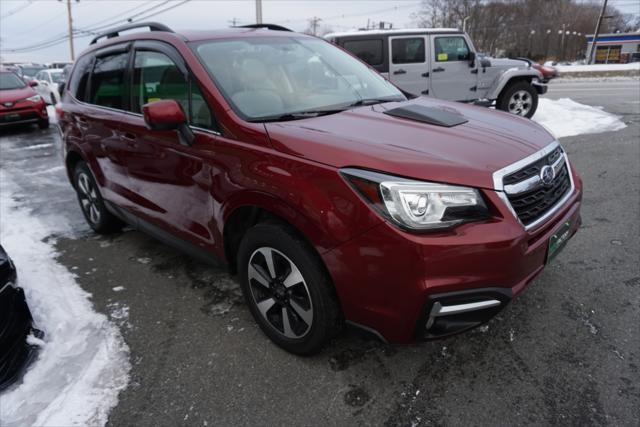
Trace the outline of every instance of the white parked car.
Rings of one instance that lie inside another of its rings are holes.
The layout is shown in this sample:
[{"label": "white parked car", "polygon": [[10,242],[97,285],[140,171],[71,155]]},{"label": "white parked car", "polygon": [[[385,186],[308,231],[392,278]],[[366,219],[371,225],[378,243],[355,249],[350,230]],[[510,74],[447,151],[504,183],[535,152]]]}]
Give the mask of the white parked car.
[{"label": "white parked car", "polygon": [[64,79],[63,69],[43,69],[36,74],[35,79],[39,85],[35,88],[48,104],[54,105],[60,101],[60,96],[58,90],[58,83]]}]

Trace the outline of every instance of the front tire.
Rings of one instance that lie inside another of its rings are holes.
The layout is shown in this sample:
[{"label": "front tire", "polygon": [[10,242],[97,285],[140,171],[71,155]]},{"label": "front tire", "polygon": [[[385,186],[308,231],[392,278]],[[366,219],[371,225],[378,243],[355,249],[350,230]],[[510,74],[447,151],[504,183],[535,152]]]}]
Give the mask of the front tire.
[{"label": "front tire", "polygon": [[535,88],[529,83],[525,81],[519,81],[509,85],[501,94],[497,101],[497,108],[504,111],[527,118],[531,118],[534,114],[538,105],[538,94]]},{"label": "front tire", "polygon": [[47,119],[43,119],[45,120],[40,120],[38,121],[38,125],[39,129],[44,129],[42,130],[49,128],[50,124],[49,120]]},{"label": "front tire", "polygon": [[319,257],[311,247],[286,225],[277,223],[257,224],[247,231],[240,245],[238,253],[238,269],[240,282],[246,302],[254,318],[262,330],[275,344],[292,353],[300,355],[309,355],[319,352],[340,329],[341,321],[339,306],[333,291],[333,284]]},{"label": "front tire", "polygon": [[81,161],[75,166],[74,177],[74,185],[80,206],[87,222],[94,231],[100,234],[107,234],[120,231],[125,224],[107,210],[103,199],[98,187],[88,166],[85,162]]}]

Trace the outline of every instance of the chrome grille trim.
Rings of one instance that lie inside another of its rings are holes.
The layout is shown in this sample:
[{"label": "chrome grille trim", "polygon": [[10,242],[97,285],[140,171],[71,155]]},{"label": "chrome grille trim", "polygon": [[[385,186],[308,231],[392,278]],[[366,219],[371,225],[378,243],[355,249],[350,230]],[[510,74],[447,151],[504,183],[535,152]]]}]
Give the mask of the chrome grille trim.
[{"label": "chrome grille trim", "polygon": [[546,212],[539,218],[529,224],[524,225],[513,208],[507,196],[507,188],[512,191],[516,189],[512,188],[519,186],[528,180],[509,186],[505,186],[503,182],[503,178],[543,158],[548,155],[561,145],[557,141],[553,141],[551,144],[537,152],[523,159],[493,173],[493,178],[494,188],[497,194],[508,208],[516,220],[527,230],[533,229],[543,223],[565,205],[575,190],[575,185],[570,164],[566,152],[562,148],[562,156],[553,165],[555,171],[558,171],[566,164],[570,182],[570,188],[555,205]]},{"label": "chrome grille trim", "polygon": [[[530,178],[520,182],[516,184],[505,185],[504,190],[507,194],[511,195],[515,195],[533,190],[543,185],[542,181],[538,175],[534,175],[534,176]],[[554,171],[554,175],[557,176],[562,167],[565,163],[565,158],[562,154],[552,166]]]}]

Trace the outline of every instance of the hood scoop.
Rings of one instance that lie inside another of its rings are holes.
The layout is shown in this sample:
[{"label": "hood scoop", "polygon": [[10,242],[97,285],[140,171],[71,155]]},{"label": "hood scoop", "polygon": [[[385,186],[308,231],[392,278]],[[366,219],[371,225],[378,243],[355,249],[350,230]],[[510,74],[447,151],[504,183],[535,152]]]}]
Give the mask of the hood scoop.
[{"label": "hood scoop", "polygon": [[459,114],[436,108],[415,104],[412,104],[384,111],[384,114],[392,116],[411,120],[444,127],[451,127],[466,123],[468,120]]}]

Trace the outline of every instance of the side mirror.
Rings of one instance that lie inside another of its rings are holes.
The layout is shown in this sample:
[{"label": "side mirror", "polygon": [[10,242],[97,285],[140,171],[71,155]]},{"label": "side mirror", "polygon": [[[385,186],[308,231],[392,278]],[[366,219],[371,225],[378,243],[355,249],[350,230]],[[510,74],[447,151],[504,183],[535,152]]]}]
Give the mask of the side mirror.
[{"label": "side mirror", "polygon": [[192,146],[195,136],[188,125],[186,116],[180,104],[174,100],[161,100],[143,105],[142,109],[145,122],[148,128],[152,130],[178,130],[181,145]]},{"label": "side mirror", "polygon": [[475,66],[476,53],[474,51],[470,51],[469,54],[468,60],[470,68]]},{"label": "side mirror", "polygon": [[29,86],[32,87],[36,87],[38,86],[38,82],[34,80],[30,80],[28,83]]},{"label": "side mirror", "polygon": [[64,81],[60,81],[58,84],[58,92],[61,98],[62,98],[66,86],[66,82]]}]

